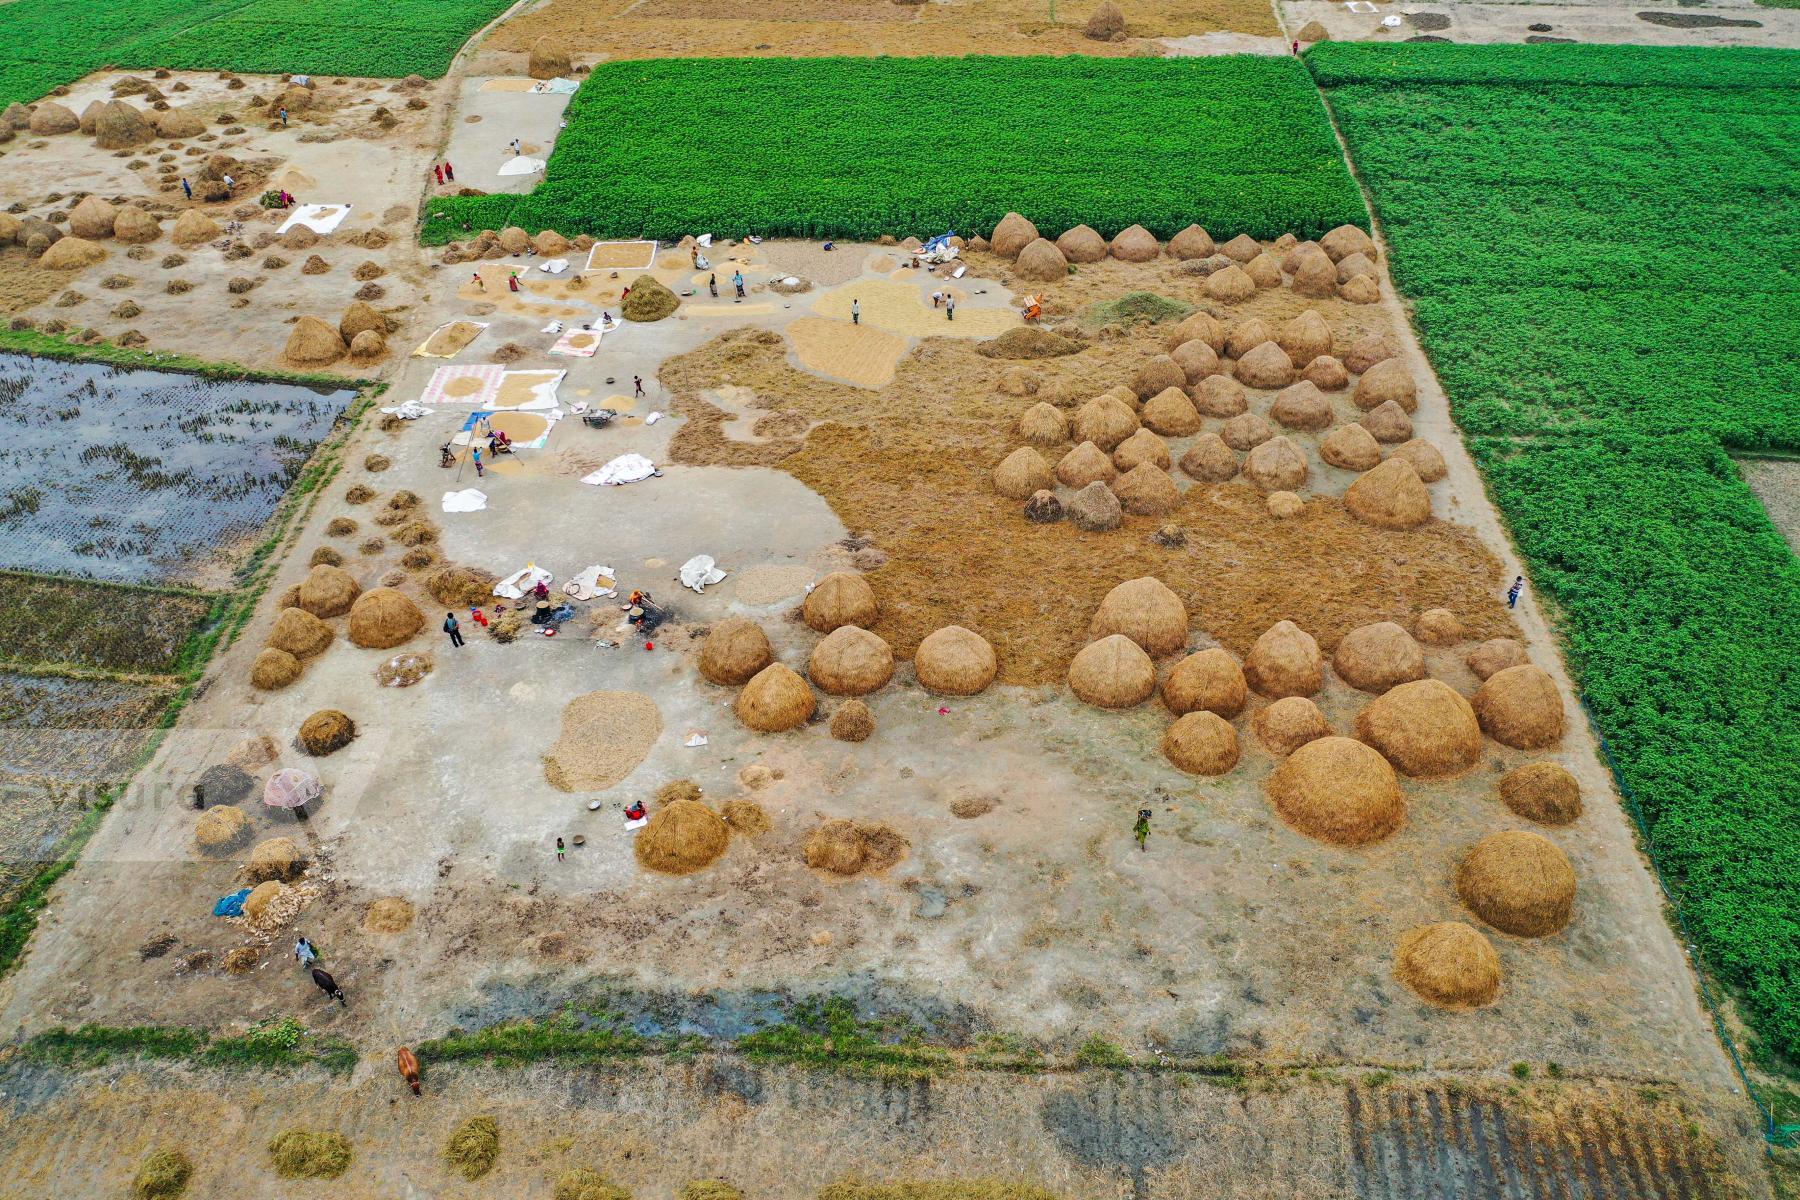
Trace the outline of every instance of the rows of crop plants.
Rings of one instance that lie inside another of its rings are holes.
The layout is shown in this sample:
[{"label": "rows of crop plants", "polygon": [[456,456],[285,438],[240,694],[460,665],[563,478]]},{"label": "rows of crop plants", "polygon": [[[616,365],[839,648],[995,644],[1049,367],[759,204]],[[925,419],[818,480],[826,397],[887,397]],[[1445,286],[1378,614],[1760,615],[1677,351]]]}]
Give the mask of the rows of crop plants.
[{"label": "rows of crop plants", "polygon": [[1312,235],[1343,223],[1367,225],[1367,215],[1305,69],[1292,59],[1236,56],[1175,59],[1024,58],[655,60],[604,64],[594,69],[573,101],[542,186],[516,201],[493,197],[438,200],[425,237],[439,243],[475,229],[508,223],[565,233],[673,239],[696,232],[854,238],[991,229],[1009,209],[1022,212],[1053,233],[1084,222],[1109,235],[1136,223],[1165,238],[1196,220],[1217,234]]},{"label": "rows of crop plants", "polygon": [[1800,53],[1640,47],[1356,46],[1331,43],[1309,52],[1392,248],[1397,285],[1416,303],[1416,322],[1461,424],[1543,592],[1564,617],[1573,667],[1710,967],[1736,990],[1766,1062],[1800,1062],[1800,639],[1800,566],[1737,471],[1725,448],[1800,450],[1793,347],[1800,344],[1799,160],[1791,136],[1800,125]]}]

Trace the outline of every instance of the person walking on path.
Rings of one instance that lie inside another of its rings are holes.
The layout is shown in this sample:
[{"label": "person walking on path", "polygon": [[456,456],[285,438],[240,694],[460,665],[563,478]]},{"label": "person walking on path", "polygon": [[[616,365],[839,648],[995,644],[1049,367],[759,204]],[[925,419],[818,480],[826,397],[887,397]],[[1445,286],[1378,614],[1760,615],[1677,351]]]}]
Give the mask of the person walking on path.
[{"label": "person walking on path", "polygon": [[193,196],[191,185],[187,179],[183,176],[181,183],[185,197],[190,201]]},{"label": "person walking on path", "polygon": [[745,296],[745,281],[744,277],[740,271],[734,271],[732,279],[736,294],[736,299],[739,303]]},{"label": "person walking on path", "polygon": [[556,858],[559,863],[565,861],[565,846],[564,839],[560,836],[556,838],[555,847]]},{"label": "person walking on path", "polygon": [[1515,608],[1524,586],[1523,576],[1517,576],[1507,592],[1507,601],[1509,609]]},{"label": "person walking on path", "polygon": [[453,612],[447,612],[443,628],[448,635],[453,647],[461,648],[465,643],[459,629],[459,623]]},{"label": "person walking on path", "polygon": [[522,156],[522,148],[520,140],[516,138],[511,141],[511,147],[515,157]]},{"label": "person walking on path", "polygon": [[479,479],[484,477],[484,469],[479,445],[472,448],[472,460],[476,470]]},{"label": "person walking on path", "polygon": [[454,183],[454,176],[453,165],[446,160],[443,165],[443,169],[446,182]]},{"label": "person walking on path", "polygon": [[955,297],[947,294],[945,302],[945,309],[948,321],[953,321],[956,304]]},{"label": "person walking on path", "polygon": [[294,949],[294,956],[303,968],[310,969],[319,958],[316,949],[304,935],[297,937]]},{"label": "person walking on path", "polygon": [[347,1009],[347,1002],[343,991],[332,976],[322,969],[315,966],[311,968],[311,977],[315,985],[332,999],[334,999]]},{"label": "person walking on path", "polygon": [[472,281],[478,291],[485,293],[485,283],[478,272],[472,274]]},{"label": "person walking on path", "polygon": [[851,313],[853,325],[860,325],[860,304],[859,300],[853,298],[851,309]]},{"label": "person walking on path", "polygon": [[444,182],[443,169],[441,165],[434,164],[433,168],[434,176],[437,185],[442,186]]},{"label": "person walking on path", "polygon": [[645,394],[641,378],[642,377],[634,374],[634,398],[642,398]]},{"label": "person walking on path", "polygon": [[1149,834],[1151,809],[1140,809],[1133,829],[1134,837],[1141,851],[1147,850],[1147,839]]},{"label": "person walking on path", "polygon": [[279,118],[281,126],[284,128],[288,127],[288,109],[283,105],[279,110]]},{"label": "person walking on path", "polygon": [[718,298],[718,290],[716,278],[716,273],[709,275],[708,283],[710,294],[712,298]]}]

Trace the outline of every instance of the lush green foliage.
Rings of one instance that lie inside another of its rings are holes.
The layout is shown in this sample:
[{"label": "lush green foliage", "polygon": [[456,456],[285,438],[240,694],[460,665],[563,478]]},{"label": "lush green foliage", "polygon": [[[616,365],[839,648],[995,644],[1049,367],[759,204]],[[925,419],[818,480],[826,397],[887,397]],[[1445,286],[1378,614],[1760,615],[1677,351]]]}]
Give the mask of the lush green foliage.
[{"label": "lush green foliage", "polygon": [[1542,592],[1566,617],[1570,656],[1654,851],[1678,890],[1682,913],[1715,971],[1737,989],[1766,1056],[1800,1056],[1800,672],[1800,567],[1721,446],[1800,450],[1793,347],[1800,342],[1799,160],[1791,148],[1800,120],[1800,55],[1780,52],[1624,47],[1328,46],[1311,52],[1392,248],[1398,286],[1413,298],[1423,340]]},{"label": "lush green foliage", "polygon": [[861,237],[990,230],[1009,209],[1024,213],[1051,236],[1082,222],[1109,236],[1134,223],[1165,237],[1196,221],[1218,235],[1309,235],[1368,218],[1303,67],[1288,58],[1237,56],[1171,59],[1016,58],[652,60],[603,64],[592,72],[573,101],[542,185],[502,216],[505,200],[437,201],[450,220],[429,223],[427,236],[442,242],[468,224],[497,229],[505,220],[531,230],[674,239],[688,233]]},{"label": "lush green foliage", "polygon": [[260,1022],[241,1035],[214,1038],[201,1029],[162,1026],[116,1027],[93,1025],[48,1030],[25,1043],[24,1050],[32,1059],[77,1068],[103,1065],[118,1058],[142,1058],[191,1061],[198,1064],[260,1070],[318,1065],[336,1074],[349,1074],[358,1059],[354,1047],[340,1039],[317,1037],[294,1019]]}]

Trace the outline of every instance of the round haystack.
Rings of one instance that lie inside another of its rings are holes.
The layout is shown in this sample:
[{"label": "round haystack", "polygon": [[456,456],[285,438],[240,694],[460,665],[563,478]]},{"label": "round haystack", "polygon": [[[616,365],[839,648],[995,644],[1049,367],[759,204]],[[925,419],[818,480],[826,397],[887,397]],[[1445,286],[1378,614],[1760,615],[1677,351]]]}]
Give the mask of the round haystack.
[{"label": "round haystack", "polygon": [[1248,401],[1242,385],[1228,375],[1214,374],[1202,379],[1195,389],[1193,398],[1197,411],[1206,416],[1222,418],[1233,418],[1247,413]]},{"label": "round haystack", "polygon": [[829,723],[830,734],[836,740],[847,742],[863,742],[876,730],[873,713],[861,699],[850,699],[838,706]]},{"label": "round haystack", "polygon": [[1303,370],[1302,376],[1323,391],[1329,392],[1340,391],[1349,386],[1350,378],[1348,370],[1340,360],[1328,354],[1322,354],[1312,359]]},{"label": "round haystack", "polygon": [[1006,498],[1018,500],[1026,499],[1036,492],[1053,486],[1053,478],[1050,466],[1036,449],[1028,446],[1015,450],[996,467],[993,473],[995,492]]},{"label": "round haystack", "polygon": [[1504,774],[1499,783],[1500,799],[1510,810],[1521,817],[1547,825],[1560,826],[1569,824],[1578,819],[1582,811],[1580,784],[1567,769],[1555,762],[1537,762],[1518,767]]},{"label": "round haystack", "polygon": [[535,40],[530,49],[527,74],[534,79],[545,80],[570,76],[574,72],[568,50],[547,34]]},{"label": "round haystack", "polygon": [[1135,372],[1129,385],[1137,400],[1146,400],[1170,388],[1181,389],[1187,384],[1186,372],[1170,354],[1160,354],[1150,358]]},{"label": "round haystack", "polygon": [[1021,416],[1018,428],[1021,436],[1031,444],[1046,448],[1058,446],[1069,440],[1069,428],[1067,418],[1061,410],[1046,402],[1040,402],[1035,404]]},{"label": "round haystack", "polygon": [[195,798],[209,804],[235,804],[250,797],[258,786],[256,779],[240,766],[228,761],[210,766],[203,772],[195,786]]},{"label": "round haystack", "polygon": [[1146,402],[1139,418],[1143,425],[1155,433],[1171,437],[1183,437],[1195,434],[1202,428],[1202,418],[1187,395],[1177,387],[1170,387],[1158,393]]},{"label": "round haystack", "polygon": [[766,633],[753,621],[740,617],[730,617],[711,626],[702,647],[697,666],[702,676],[713,683],[729,686],[741,686],[775,660]]},{"label": "round haystack", "polygon": [[143,244],[155,241],[162,234],[159,222],[145,210],[134,205],[127,205],[120,208],[114,222],[114,235],[118,241],[128,244]]},{"label": "round haystack", "polygon": [[1064,506],[1052,490],[1045,489],[1034,493],[1025,503],[1023,514],[1028,521],[1041,524],[1053,523],[1062,519]]},{"label": "round haystack", "polygon": [[264,690],[276,690],[291,684],[301,676],[302,666],[299,659],[290,653],[275,648],[265,648],[256,655],[250,670],[250,678],[254,687]]},{"label": "round haystack", "polygon": [[1465,663],[1478,678],[1484,681],[1501,671],[1509,668],[1528,664],[1530,660],[1525,648],[1518,641],[1508,638],[1495,638],[1482,643],[1476,647],[1465,656]]},{"label": "round haystack", "polygon": [[1206,711],[1227,719],[1234,718],[1242,711],[1247,699],[1247,684],[1241,666],[1229,652],[1213,646],[1190,655],[1176,665],[1162,686],[1163,703],[1172,713],[1181,714]]},{"label": "round haystack", "polygon": [[187,1154],[178,1149],[163,1147],[150,1152],[142,1159],[132,1180],[131,1193],[134,1200],[173,1200],[185,1192],[194,1170],[192,1161]]},{"label": "round haystack", "polygon": [[1146,461],[1117,478],[1111,486],[1125,512],[1140,516],[1162,516],[1174,511],[1180,504],[1180,493],[1173,480],[1164,470]]},{"label": "round haystack", "polygon": [[1272,402],[1269,414],[1274,421],[1290,429],[1315,431],[1327,428],[1334,421],[1334,414],[1330,400],[1312,383],[1303,380],[1280,390]]},{"label": "round haystack", "polygon": [[1206,230],[1196,224],[1191,224],[1175,234],[1165,249],[1170,257],[1185,260],[1207,258],[1218,251],[1213,239]]},{"label": "round haystack", "polygon": [[361,587],[352,576],[341,568],[326,564],[320,564],[313,567],[299,586],[295,605],[316,617],[325,618],[335,617],[347,613],[361,593]]},{"label": "round haystack", "polygon": [[1152,655],[1163,656],[1175,653],[1184,648],[1188,634],[1189,613],[1181,598],[1157,578],[1144,576],[1118,584],[1103,599],[1090,622],[1088,633],[1092,640],[1115,634],[1124,635]]},{"label": "round haystack", "polygon": [[1337,263],[1338,280],[1341,285],[1359,277],[1374,279],[1379,273],[1373,261],[1366,255],[1358,253],[1349,255]]},{"label": "round haystack", "polygon": [[1182,369],[1185,382],[1189,384],[1197,384],[1203,379],[1217,374],[1223,369],[1218,354],[1205,342],[1197,338],[1180,344],[1170,352],[1169,357]]},{"label": "round haystack", "polygon": [[1001,394],[1015,396],[1028,396],[1037,394],[1043,383],[1042,377],[1037,373],[1018,366],[1012,366],[1003,370],[995,386],[995,390]]},{"label": "round haystack", "polygon": [[122,100],[115,100],[106,104],[96,117],[93,127],[96,147],[109,150],[125,149],[155,140],[157,135],[143,111]]},{"label": "round haystack", "polygon": [[1273,700],[1293,696],[1309,696],[1318,692],[1323,685],[1323,659],[1315,639],[1292,622],[1283,619],[1260,636],[1245,659],[1244,668],[1246,681],[1253,690]]},{"label": "round haystack", "polygon": [[1314,43],[1329,40],[1329,34],[1325,27],[1318,20],[1310,20],[1295,34],[1296,40],[1306,43]]},{"label": "round haystack", "polygon": [[1463,640],[1464,632],[1462,622],[1452,611],[1444,608],[1433,608],[1422,613],[1416,621],[1414,633],[1418,641],[1427,645],[1443,647],[1453,645]]},{"label": "round haystack", "polygon": [[42,136],[79,131],[80,119],[72,109],[52,101],[39,102],[32,111],[28,124],[31,133]]},{"label": "round haystack", "polygon": [[284,351],[285,359],[294,364],[304,366],[324,366],[340,361],[348,352],[348,347],[336,329],[317,317],[301,316],[295,321]]},{"label": "round haystack", "polygon": [[1293,751],[1266,782],[1268,796],[1282,818],[1301,833],[1335,844],[1355,847],[1389,837],[1405,820],[1405,806],[1394,771],[1380,754],[1357,740],[1330,735],[1307,742]]},{"label": "round haystack", "polygon": [[1228,257],[1240,263],[1248,263],[1263,252],[1261,244],[1247,234],[1240,233],[1219,247],[1219,251]]},{"label": "round haystack", "polygon": [[1064,513],[1075,527],[1087,532],[1102,532],[1118,528],[1122,522],[1123,510],[1120,500],[1105,482],[1097,480],[1081,488],[1064,507]]},{"label": "round haystack", "polygon": [[264,840],[255,846],[240,873],[247,881],[254,883],[273,881],[292,882],[303,874],[308,864],[308,859],[300,844],[291,838],[283,836]]},{"label": "round haystack", "polygon": [[1195,480],[1203,482],[1223,482],[1236,476],[1240,467],[1236,455],[1216,433],[1206,432],[1197,437],[1182,457],[1179,464],[1181,470]]},{"label": "round haystack", "polygon": [[1294,367],[1287,354],[1271,339],[1258,345],[1237,361],[1235,368],[1236,378],[1247,386],[1264,389],[1276,389],[1286,387],[1294,379]]},{"label": "round haystack", "polygon": [[1293,491],[1306,481],[1308,474],[1307,462],[1303,453],[1285,436],[1276,436],[1251,447],[1242,467],[1244,477],[1266,494],[1279,491]]},{"label": "round haystack", "polygon": [[843,696],[865,695],[880,689],[891,679],[894,667],[892,651],[882,638],[854,624],[836,628],[816,645],[809,661],[808,674],[812,682],[827,694]]},{"label": "round haystack", "polygon": [[1390,458],[1357,478],[1346,491],[1344,498],[1345,507],[1355,516],[1366,523],[1385,529],[1402,530],[1415,528],[1429,520],[1431,515],[1430,495],[1409,462],[1403,459]]},{"label": "round haystack", "polygon": [[498,240],[502,249],[511,255],[523,255],[532,249],[531,237],[522,227],[508,226],[501,230],[498,236]]},{"label": "round haystack", "polygon": [[915,653],[914,666],[920,684],[929,691],[938,694],[963,696],[977,694],[989,686],[997,675],[997,657],[990,643],[983,637],[961,626],[951,625],[936,630],[921,641]]},{"label": "round haystack", "polygon": [[83,269],[102,261],[107,257],[106,249],[95,242],[76,236],[65,236],[58,240],[40,255],[38,265],[47,270],[70,271]]},{"label": "round haystack", "polygon": [[1400,405],[1393,401],[1386,401],[1367,413],[1359,423],[1376,442],[1383,444],[1404,443],[1413,437],[1413,425],[1411,419]]},{"label": "round haystack", "polygon": [[1429,483],[1441,480],[1447,476],[1447,466],[1441,452],[1429,441],[1415,438],[1404,442],[1393,450],[1392,456],[1410,462],[1422,482]]},{"label": "round haystack", "polygon": [[1277,288],[1284,282],[1278,259],[1270,252],[1263,252],[1246,264],[1243,269],[1252,281],[1261,289]]},{"label": "round haystack", "polygon": [[1120,40],[1125,35],[1126,27],[1123,13],[1115,0],[1102,0],[1090,16],[1084,29],[1085,36],[1093,40],[1102,41],[1111,41]]},{"label": "round haystack", "polygon": [[425,588],[436,602],[454,608],[478,607],[488,603],[493,594],[492,590],[499,578],[492,573],[479,568],[459,565],[450,565],[440,569],[426,579]]},{"label": "round haystack", "polygon": [[865,628],[874,624],[879,615],[879,607],[873,592],[866,580],[858,573],[838,570],[827,575],[806,595],[802,610],[805,623],[816,632],[829,633],[840,627],[853,625]]},{"label": "round haystack", "polygon": [[1171,455],[1167,443],[1148,428],[1141,428],[1116,447],[1112,457],[1116,469],[1121,472],[1128,472],[1141,465],[1148,464],[1159,469],[1167,469],[1171,463]]},{"label": "round haystack", "polygon": [[16,131],[29,128],[30,119],[32,115],[32,110],[22,103],[14,100],[0,114],[0,123]]},{"label": "round haystack", "polygon": [[1264,707],[1255,714],[1252,723],[1258,738],[1271,754],[1284,757],[1307,743],[1331,735],[1331,730],[1323,714],[1312,700],[1302,697],[1286,697]]},{"label": "round haystack", "polygon": [[907,838],[884,823],[837,819],[825,821],[808,838],[803,851],[807,866],[848,877],[864,871],[878,871],[893,865],[902,859],[910,848]]},{"label": "round haystack", "polygon": [[1231,724],[1213,712],[1201,710],[1187,713],[1176,720],[1166,731],[1161,743],[1161,751],[1172,765],[1188,774],[1214,776],[1228,772],[1238,762],[1239,750],[1237,733]]},{"label": "round haystack", "polygon": [[181,213],[176,220],[172,230],[172,240],[178,246],[191,248],[222,236],[222,229],[202,212],[196,209],[190,209]]},{"label": "round haystack", "polygon": [[1372,369],[1376,364],[1394,358],[1397,352],[1395,347],[1385,334],[1369,334],[1355,342],[1344,356],[1345,365],[1352,373],[1363,374]]},{"label": "round haystack", "polygon": [[1276,491],[1268,495],[1265,504],[1268,513],[1279,519],[1288,519],[1299,515],[1305,509],[1305,502],[1297,493],[1289,491]]},{"label": "round haystack", "polygon": [[630,290],[621,307],[621,314],[626,320],[641,323],[651,323],[667,318],[675,312],[680,302],[676,294],[651,275],[638,275],[630,286]]},{"label": "round haystack", "polygon": [[1402,773],[1414,778],[1436,778],[1457,774],[1474,765],[1481,755],[1481,735],[1470,703],[1439,679],[1421,679],[1394,687],[1365,707],[1356,720],[1357,737],[1377,749]]},{"label": "round haystack", "polygon": [[1499,930],[1523,937],[1543,937],[1561,930],[1571,918],[1578,880],[1568,859],[1561,849],[1541,835],[1525,831],[1505,831],[1484,837],[1466,855],[1456,869],[1456,890],[1465,905],[1480,919]]},{"label": "round haystack", "polygon": [[91,193],[70,211],[68,219],[68,230],[74,236],[95,240],[113,236],[118,213],[118,208],[97,195]]},{"label": "round haystack", "polygon": [[348,715],[338,710],[328,709],[315,712],[307,717],[299,729],[298,740],[303,752],[313,756],[326,756],[348,745],[356,736],[356,726]]},{"label": "round haystack", "polygon": [[1150,698],[1155,693],[1156,675],[1153,661],[1136,642],[1123,634],[1115,633],[1090,643],[1075,655],[1068,672],[1068,685],[1079,699],[1097,707],[1115,709],[1132,707]]},{"label": "round haystack", "polygon": [[1476,692],[1472,702],[1482,730],[1499,743],[1518,749],[1539,749],[1557,743],[1563,735],[1565,716],[1563,702],[1554,682],[1546,672],[1534,665],[1526,664],[1500,670],[1488,678]]},{"label": "round haystack", "polygon": [[1360,253],[1373,260],[1378,253],[1375,243],[1367,232],[1355,226],[1346,224],[1335,228],[1319,239],[1320,246],[1335,264],[1350,255]]},{"label": "round haystack", "polygon": [[1328,263],[1329,258],[1323,254],[1316,241],[1309,240],[1301,242],[1296,242],[1283,251],[1281,266],[1285,274],[1292,275],[1296,273],[1309,257],[1315,256],[1324,257]]},{"label": "round haystack", "polygon": [[1143,397],[1139,396],[1130,384],[1120,383],[1110,387],[1100,394],[1103,397],[1112,398],[1129,408],[1135,415],[1141,407]]},{"label": "round haystack", "polygon": [[1204,293],[1213,300],[1225,303],[1239,303],[1255,295],[1258,289],[1255,283],[1241,267],[1234,265],[1208,275],[1203,286]]},{"label": "round haystack", "polygon": [[1225,352],[1235,358],[1240,358],[1264,342],[1273,340],[1273,334],[1267,323],[1258,317],[1252,317],[1234,324],[1226,339]]},{"label": "round haystack", "polygon": [[280,882],[269,880],[254,886],[249,895],[243,900],[242,913],[247,921],[253,924],[261,923],[269,913],[271,908],[282,896],[286,890]]},{"label": "round haystack", "polygon": [[389,935],[403,932],[410,928],[416,917],[416,910],[412,903],[401,897],[391,896],[376,899],[366,908],[362,924],[363,931],[370,934]]},{"label": "round haystack", "polygon": [[206,125],[203,118],[186,108],[171,107],[167,110],[152,112],[148,118],[159,135],[166,139],[177,140],[197,137],[206,132]]},{"label": "round haystack", "polygon": [[1278,326],[1275,333],[1275,340],[1297,367],[1304,367],[1320,356],[1329,354],[1334,344],[1329,324],[1315,311],[1308,309],[1296,317]]},{"label": "round haystack", "polygon": [[1370,470],[1381,461],[1380,445],[1367,429],[1357,423],[1337,427],[1320,442],[1319,455],[1327,463],[1338,468],[1362,472]]},{"label": "round haystack", "polygon": [[231,805],[216,805],[206,809],[196,821],[194,836],[196,844],[204,851],[219,852],[227,850],[241,842],[248,828],[248,820],[241,810]]},{"label": "round haystack", "polygon": [[424,615],[417,605],[403,593],[388,587],[379,587],[359,595],[349,611],[348,636],[355,645],[366,648],[385,649],[400,645],[418,633],[425,623]]},{"label": "round haystack", "polygon": [[1292,288],[1296,294],[1313,298],[1328,298],[1336,295],[1338,286],[1336,269],[1329,258],[1321,251],[1302,257],[1292,274]]},{"label": "round haystack", "polygon": [[1104,260],[1108,251],[1108,244],[1100,234],[1089,226],[1083,224],[1066,231],[1055,240],[1055,245],[1069,263],[1092,263]]},{"label": "round haystack", "polygon": [[300,658],[306,658],[322,652],[328,647],[333,637],[332,627],[301,608],[286,608],[278,616],[266,644]]},{"label": "round haystack", "polygon": [[366,302],[358,300],[351,303],[340,320],[338,328],[339,334],[347,344],[364,331],[371,331],[385,336],[388,330],[387,320],[372,306]]},{"label": "round haystack", "polygon": [[1092,444],[1102,451],[1110,451],[1140,427],[1139,417],[1128,407],[1114,397],[1104,395],[1086,403],[1076,412],[1073,422],[1073,437],[1079,441]]},{"label": "round haystack", "polygon": [[373,330],[366,329],[354,334],[349,343],[349,351],[352,359],[359,362],[370,362],[383,356],[387,351],[387,344],[383,335]]},{"label": "round haystack", "polygon": [[1217,353],[1224,352],[1225,338],[1223,329],[1215,317],[1203,310],[1198,310],[1173,326],[1166,342],[1166,348],[1172,350],[1186,342],[1197,340],[1203,342]]},{"label": "round haystack", "polygon": [[1352,397],[1357,406],[1367,411],[1389,401],[1397,403],[1408,414],[1415,412],[1418,405],[1416,384],[1404,362],[1397,358],[1387,358],[1370,366],[1359,378]]},{"label": "round haystack", "polygon": [[1092,441],[1083,441],[1060,459],[1054,470],[1055,479],[1067,488],[1081,489],[1095,483],[1110,483],[1117,473],[1110,457]]},{"label": "round haystack", "polygon": [[1026,246],[1018,255],[1015,269],[1021,278],[1041,282],[1050,282],[1066,278],[1069,270],[1068,261],[1054,243],[1040,237]]},{"label": "round haystack", "polygon": [[731,829],[720,816],[698,800],[681,799],[659,808],[650,816],[649,823],[636,833],[634,848],[638,862],[648,869],[682,876],[705,868],[725,853]]},{"label": "round haystack", "polygon": [[1112,239],[1108,249],[1110,256],[1124,262],[1140,263],[1152,261],[1160,255],[1161,247],[1156,238],[1141,225],[1132,225],[1122,231]]},{"label": "round haystack", "polygon": [[1451,921],[1413,928],[1402,934],[1397,944],[1394,969],[1396,979],[1428,1002],[1455,1009],[1471,1009],[1490,1004],[1498,995],[1501,979],[1500,959],[1485,935],[1463,922]]},{"label": "round haystack", "polygon": [[990,239],[991,252],[999,256],[1009,258],[1017,257],[1027,246],[1041,238],[1034,224],[1016,212],[1008,212],[995,228]]},{"label": "round haystack", "polygon": [[797,728],[811,719],[816,707],[816,699],[807,683],[792,669],[778,662],[763,669],[747,683],[735,702],[735,710],[740,720],[751,729],[763,732],[781,732]]},{"label": "round haystack", "polygon": [[1374,275],[1359,274],[1340,284],[1338,288],[1338,295],[1348,303],[1363,305],[1378,303],[1380,297],[1380,286]]},{"label": "round haystack", "polygon": [[573,247],[569,240],[553,230],[545,229],[532,238],[532,245],[538,255],[555,257],[570,253]]},{"label": "round haystack", "polygon": [[1381,694],[1401,684],[1424,679],[1427,673],[1422,649],[1399,624],[1384,621],[1353,629],[1343,637],[1333,655],[1332,664],[1339,677],[1351,686],[1366,692]]}]

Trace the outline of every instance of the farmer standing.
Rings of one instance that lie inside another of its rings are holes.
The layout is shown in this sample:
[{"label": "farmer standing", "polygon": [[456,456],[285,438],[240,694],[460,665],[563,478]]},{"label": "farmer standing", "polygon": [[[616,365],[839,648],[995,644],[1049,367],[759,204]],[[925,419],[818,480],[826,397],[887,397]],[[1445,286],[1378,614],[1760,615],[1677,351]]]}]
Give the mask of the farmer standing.
[{"label": "farmer standing", "polygon": [[737,301],[741,302],[745,295],[745,281],[744,277],[740,271],[734,271],[732,279],[736,294]]},{"label": "farmer standing", "polygon": [[279,117],[281,126],[285,129],[288,125],[288,109],[283,105],[279,110]]},{"label": "farmer standing", "polygon": [[484,469],[480,450],[479,446],[473,446],[471,451],[473,464],[477,472],[478,479],[484,478]]},{"label": "farmer standing", "polygon": [[565,846],[564,839],[560,836],[556,838],[555,847],[556,858],[559,863],[565,861]]},{"label": "farmer standing", "polygon": [[945,308],[948,321],[953,321],[956,304],[955,299],[953,295],[946,295],[945,304]]},{"label": "farmer standing", "polygon": [[435,181],[437,185],[442,186],[444,182],[443,169],[441,165],[434,164],[433,169]]},{"label": "farmer standing", "polygon": [[1517,576],[1506,594],[1509,609],[1515,608],[1524,586],[1523,576]]},{"label": "farmer standing", "polygon": [[304,935],[298,937],[294,949],[294,956],[303,968],[310,969],[316,961],[318,957],[316,949]]},{"label": "farmer standing", "polygon": [[472,281],[478,291],[485,293],[485,283],[478,272],[472,274]]},{"label": "farmer standing", "polygon": [[1147,839],[1149,834],[1151,810],[1147,809],[1140,809],[1133,829],[1134,837],[1141,851],[1147,850]]},{"label": "farmer standing", "polygon": [[858,299],[853,299],[851,310],[853,325],[860,325],[860,303]]},{"label": "farmer standing", "polygon": [[718,291],[716,279],[716,273],[709,275],[709,279],[708,284],[711,297],[718,298]]},{"label": "farmer standing", "polygon": [[509,291],[516,293],[520,291],[517,272],[509,273],[508,280]]},{"label": "farmer standing", "polygon": [[443,166],[444,175],[447,182],[454,182],[454,173],[452,164],[446,160]]},{"label": "farmer standing", "polygon": [[193,195],[191,185],[184,176],[181,180],[181,184],[186,198],[191,200]]},{"label": "farmer standing", "polygon": [[453,612],[447,612],[443,627],[444,631],[448,634],[452,645],[459,648],[464,645],[464,640],[460,632],[459,624]]}]

